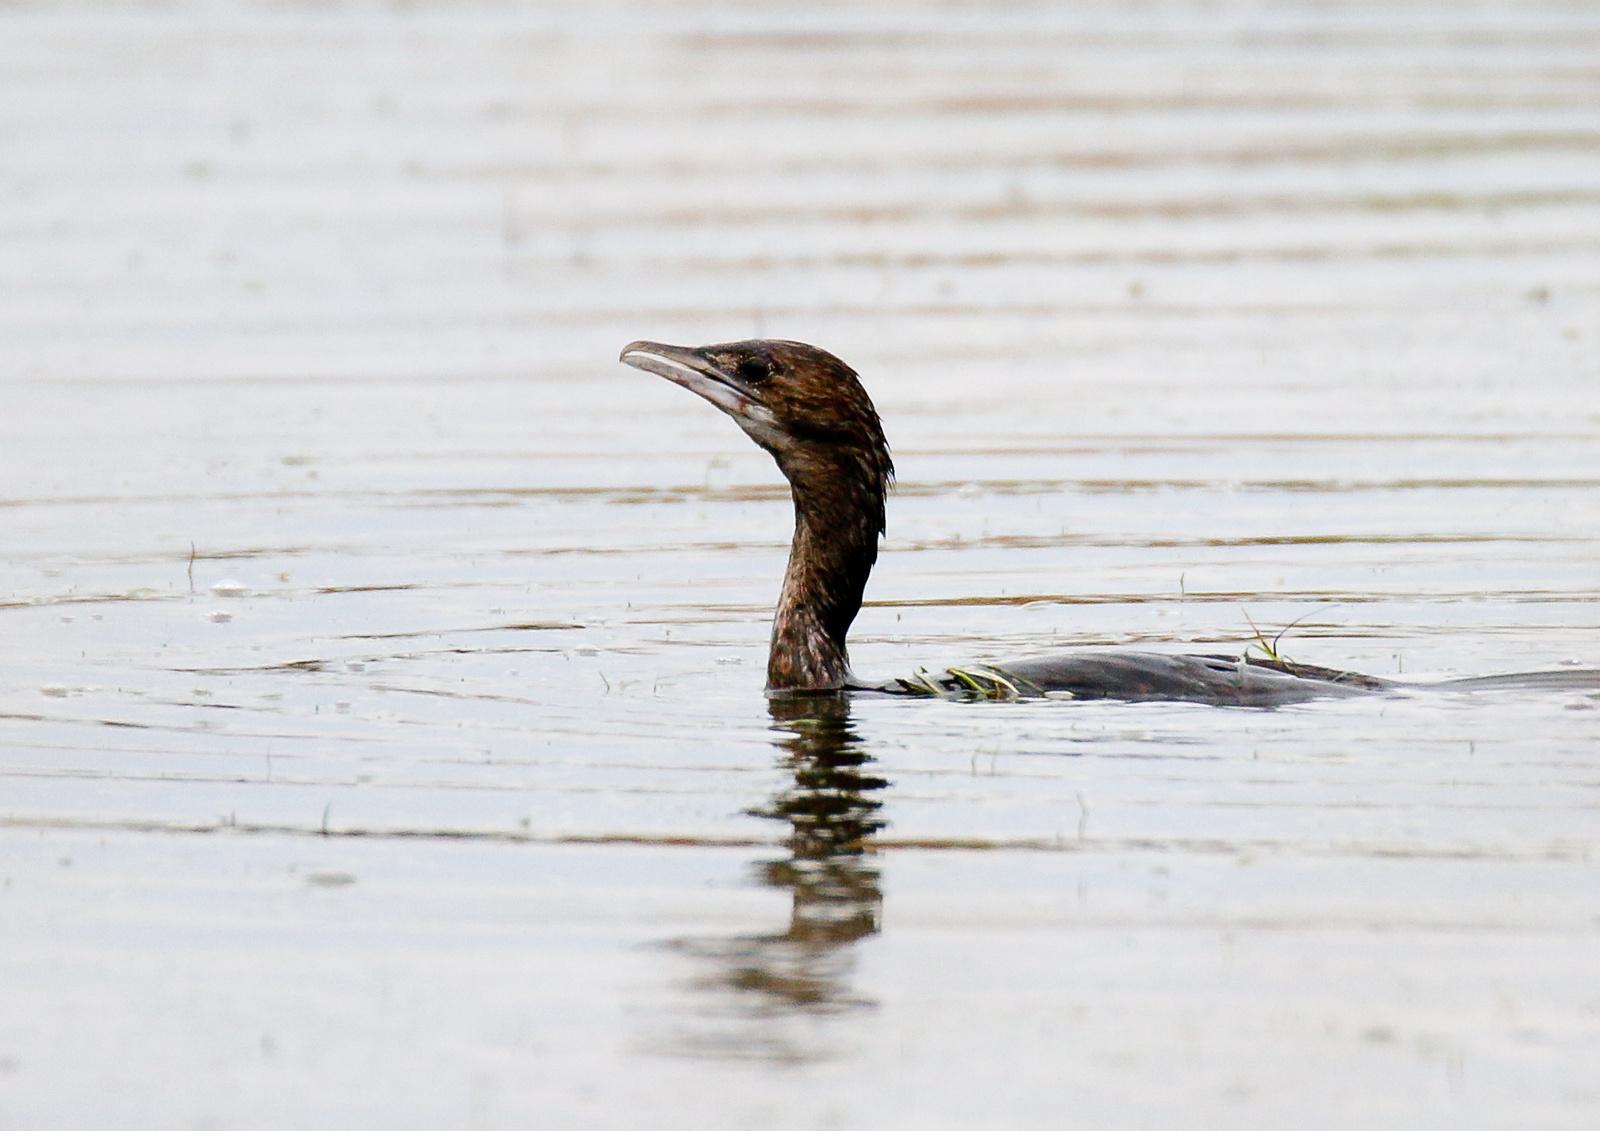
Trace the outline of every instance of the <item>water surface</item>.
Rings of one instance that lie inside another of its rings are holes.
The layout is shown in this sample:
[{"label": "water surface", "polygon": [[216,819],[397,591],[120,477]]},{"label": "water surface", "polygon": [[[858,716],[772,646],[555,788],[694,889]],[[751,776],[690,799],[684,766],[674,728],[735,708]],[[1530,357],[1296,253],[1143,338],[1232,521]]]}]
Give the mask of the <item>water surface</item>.
[{"label": "water surface", "polygon": [[1583,693],[1347,699],[1267,711],[1108,703],[771,705],[761,693],[768,621],[790,534],[788,494],[769,460],[708,405],[612,360],[635,337],[691,343],[761,334],[817,341],[857,366],[884,415],[900,475],[886,540],[851,647],[864,677],[1096,643],[1238,652],[1262,634],[1295,660],[1403,677],[1600,665],[1600,288],[1599,18],[1585,5],[982,8],[585,5],[13,7],[0,16],[4,209],[0,233],[0,560],[1,929],[0,1116],[101,1126],[298,1127],[317,1117],[378,1126],[1008,1127],[1113,1126],[1592,1126],[1600,1028],[1594,840],[1600,700]]}]

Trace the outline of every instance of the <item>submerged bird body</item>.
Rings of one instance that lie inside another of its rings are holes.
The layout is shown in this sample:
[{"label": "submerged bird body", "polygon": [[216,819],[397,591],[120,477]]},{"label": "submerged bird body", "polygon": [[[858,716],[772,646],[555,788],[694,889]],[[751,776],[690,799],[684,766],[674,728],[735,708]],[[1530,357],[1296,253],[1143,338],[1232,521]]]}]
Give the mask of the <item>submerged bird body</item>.
[{"label": "submerged bird body", "polygon": [[[873,685],[858,683],[851,674],[846,639],[877,556],[894,469],[878,415],[855,371],[832,354],[801,342],[750,340],[691,348],[637,340],[623,349],[620,360],[689,388],[731,417],[755,442],[771,454],[791,486],[795,515],[793,543],[774,619],[767,674],[769,693],[862,690],[929,695],[1185,701],[1224,705],[1270,706],[1323,697],[1369,694],[1415,685],[1270,658],[1156,653],[1116,649],[1073,650],[1010,662],[980,664]],[[1431,686],[1469,690],[1497,687],[1600,687],[1600,671],[1563,671],[1457,680]]]},{"label": "submerged bird body", "polygon": [[1352,696],[1391,689],[1392,683],[1355,673],[1232,655],[1156,653],[1108,648],[1060,652],[1021,660],[957,668],[912,680],[897,680],[891,690],[999,698],[1116,699],[1130,701],[1182,701],[1235,706],[1273,706],[1316,698]]}]

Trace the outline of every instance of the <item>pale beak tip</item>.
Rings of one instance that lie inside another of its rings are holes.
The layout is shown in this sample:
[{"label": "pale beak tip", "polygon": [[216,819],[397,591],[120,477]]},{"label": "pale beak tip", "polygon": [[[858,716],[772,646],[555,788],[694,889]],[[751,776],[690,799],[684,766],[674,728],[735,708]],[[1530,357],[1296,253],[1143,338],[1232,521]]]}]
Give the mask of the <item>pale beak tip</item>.
[{"label": "pale beak tip", "polygon": [[658,355],[664,347],[659,343],[646,340],[636,340],[623,347],[619,355],[619,361],[629,364],[636,364],[628,359],[630,354],[641,353],[651,356]]}]

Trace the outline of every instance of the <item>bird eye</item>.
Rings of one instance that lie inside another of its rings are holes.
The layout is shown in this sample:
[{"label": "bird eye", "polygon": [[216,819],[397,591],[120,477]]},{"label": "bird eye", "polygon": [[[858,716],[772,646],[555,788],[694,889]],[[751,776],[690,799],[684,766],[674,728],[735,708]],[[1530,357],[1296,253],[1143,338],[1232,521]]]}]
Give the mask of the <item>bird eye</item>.
[{"label": "bird eye", "polygon": [[746,358],[737,365],[737,374],[744,381],[751,384],[759,384],[772,376],[773,369],[771,363],[761,358]]}]

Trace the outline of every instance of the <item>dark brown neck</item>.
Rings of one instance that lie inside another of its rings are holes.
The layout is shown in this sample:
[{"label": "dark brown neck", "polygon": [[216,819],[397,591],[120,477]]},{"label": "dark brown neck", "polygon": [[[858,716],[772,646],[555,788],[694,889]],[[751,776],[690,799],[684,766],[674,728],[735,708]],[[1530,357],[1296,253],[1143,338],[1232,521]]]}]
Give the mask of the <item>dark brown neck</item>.
[{"label": "dark brown neck", "polygon": [[828,690],[846,686],[851,676],[845,637],[861,605],[864,589],[877,555],[878,539],[884,527],[884,494],[887,484],[888,453],[816,452],[799,451],[778,460],[791,485],[795,504],[795,529],[787,570],[774,619],[767,679],[768,690]]}]

